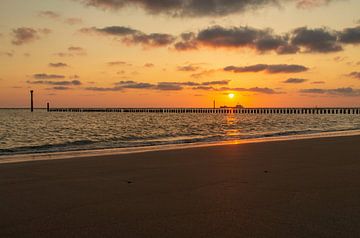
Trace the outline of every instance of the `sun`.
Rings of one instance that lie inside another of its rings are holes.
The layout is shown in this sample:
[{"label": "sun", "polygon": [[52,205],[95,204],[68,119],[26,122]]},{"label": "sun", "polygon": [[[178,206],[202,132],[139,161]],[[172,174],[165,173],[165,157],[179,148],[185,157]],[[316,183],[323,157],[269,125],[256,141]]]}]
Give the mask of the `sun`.
[{"label": "sun", "polygon": [[228,96],[231,100],[232,99],[235,97],[235,94],[231,93],[229,93]]}]

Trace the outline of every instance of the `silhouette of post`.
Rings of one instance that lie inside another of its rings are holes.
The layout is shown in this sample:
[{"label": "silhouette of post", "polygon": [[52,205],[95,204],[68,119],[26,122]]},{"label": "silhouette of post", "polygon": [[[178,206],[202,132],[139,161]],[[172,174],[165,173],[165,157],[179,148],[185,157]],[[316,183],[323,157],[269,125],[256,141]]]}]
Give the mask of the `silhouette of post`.
[{"label": "silhouette of post", "polygon": [[215,109],[216,108],[215,99],[213,102],[213,108]]},{"label": "silhouette of post", "polygon": [[48,101],[47,103],[47,112],[51,111],[50,110],[50,106]]},{"label": "silhouette of post", "polygon": [[31,111],[32,113],[34,109],[33,104],[33,90],[30,91],[31,97]]}]

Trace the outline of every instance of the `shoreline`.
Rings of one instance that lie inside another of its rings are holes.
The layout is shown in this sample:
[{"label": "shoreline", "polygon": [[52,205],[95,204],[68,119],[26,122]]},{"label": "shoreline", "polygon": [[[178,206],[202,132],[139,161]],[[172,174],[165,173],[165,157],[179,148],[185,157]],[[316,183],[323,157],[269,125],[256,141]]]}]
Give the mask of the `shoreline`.
[{"label": "shoreline", "polygon": [[257,143],[264,143],[280,141],[291,141],[321,138],[343,137],[356,136],[360,135],[360,130],[347,130],[345,131],[336,131],[304,134],[280,136],[266,137],[246,139],[231,141],[204,142],[194,143],[174,144],[170,144],[151,146],[130,147],[124,148],[111,148],[88,150],[67,151],[61,152],[40,153],[22,154],[8,155],[0,156],[0,164],[29,162],[34,161],[55,160],[90,157],[111,156],[131,154],[151,152],[162,151],[168,151],[185,149],[209,147]]}]

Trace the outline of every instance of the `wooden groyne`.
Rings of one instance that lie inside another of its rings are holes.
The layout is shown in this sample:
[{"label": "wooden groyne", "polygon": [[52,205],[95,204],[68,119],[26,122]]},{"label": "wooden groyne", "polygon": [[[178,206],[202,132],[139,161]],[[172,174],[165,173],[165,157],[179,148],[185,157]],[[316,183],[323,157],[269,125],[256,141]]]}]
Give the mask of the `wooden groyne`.
[{"label": "wooden groyne", "polygon": [[130,113],[201,113],[224,114],[360,114],[360,108],[48,108],[48,112],[107,112]]}]

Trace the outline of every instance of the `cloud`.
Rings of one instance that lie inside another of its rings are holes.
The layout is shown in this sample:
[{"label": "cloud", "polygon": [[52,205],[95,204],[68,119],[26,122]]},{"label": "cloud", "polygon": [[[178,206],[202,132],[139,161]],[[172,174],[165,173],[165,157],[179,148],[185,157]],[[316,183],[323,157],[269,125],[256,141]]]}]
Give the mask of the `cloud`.
[{"label": "cloud", "polygon": [[[150,90],[171,91],[177,91],[184,90],[185,88],[194,90],[217,91],[228,91],[249,92],[265,94],[279,94],[283,92],[278,92],[273,89],[265,87],[265,88],[260,87],[244,88],[239,88],[223,87],[229,84],[230,80],[223,80],[203,82],[162,82],[151,84],[153,83],[146,83],[129,80],[127,81],[120,81],[114,84],[114,87],[88,87],[84,90],[93,91],[98,91],[102,92],[111,91],[122,91],[128,89]],[[215,86],[224,86],[219,88]]]},{"label": "cloud", "polygon": [[358,27],[350,28],[346,28],[338,34],[340,34],[340,42],[348,44],[360,44],[360,26],[356,26]]},{"label": "cloud", "polygon": [[338,37],[336,32],[326,28],[321,28],[309,29],[306,27],[302,27],[295,29],[292,33],[291,37],[291,41],[292,45],[305,48],[305,52],[313,52],[326,53],[335,52],[343,50],[342,46],[337,42]]},{"label": "cloud", "polygon": [[157,84],[156,89],[160,90],[171,91],[178,91],[183,89],[183,87],[182,86],[177,84],[178,83],[165,82],[161,82]]},{"label": "cloud", "polygon": [[38,73],[40,74],[34,74],[32,77],[35,79],[43,79],[41,80],[46,79],[64,79],[65,77],[64,75],[48,74],[42,73]]},{"label": "cloud", "polygon": [[85,88],[85,90],[92,91],[98,91],[102,92],[113,91],[121,91],[125,88],[119,87],[89,87]]},{"label": "cloud", "polygon": [[319,6],[330,2],[332,0],[166,0],[100,0],[76,0],[86,5],[108,10],[118,10],[127,7],[137,7],[141,8],[150,14],[161,14],[176,17],[204,17],[208,16],[212,17],[217,16],[224,16],[237,13],[243,13],[267,6],[275,6],[277,7],[282,4],[290,1],[296,3],[298,7],[306,8],[310,7]]},{"label": "cloud", "polygon": [[75,74],[76,75],[73,75],[69,76],[69,79],[78,79],[81,77],[79,76]]},{"label": "cloud", "polygon": [[106,63],[110,66],[118,66],[123,65],[130,66],[132,65],[124,61],[114,61]]},{"label": "cloud", "polygon": [[316,7],[330,3],[333,0],[297,0],[297,6],[300,8],[309,8]]},{"label": "cloud", "polygon": [[315,88],[307,89],[303,89],[299,91],[300,93],[309,94],[319,94],[326,95],[345,96],[360,96],[360,89],[356,89],[349,87],[343,87],[345,88],[326,89]]},{"label": "cloud", "polygon": [[70,25],[75,25],[82,24],[83,22],[81,18],[77,18],[73,17],[71,18],[67,18],[63,21],[67,24]]},{"label": "cloud", "polygon": [[60,57],[68,57],[81,56],[85,56],[87,54],[85,49],[81,47],[75,46],[71,46],[67,48],[67,52],[60,52],[53,54]]},{"label": "cloud", "polygon": [[154,64],[150,63],[146,63],[145,62],[144,67],[149,68],[151,68],[155,66]]},{"label": "cloud", "polygon": [[214,81],[204,82],[200,84],[202,85],[206,85],[204,86],[213,85],[225,85],[229,84],[230,80],[220,80],[218,81]]},{"label": "cloud", "polygon": [[81,18],[74,17],[70,17],[62,19],[61,14],[57,13],[58,12],[51,11],[47,10],[49,11],[40,11],[38,14],[39,17],[47,18],[55,20],[60,20],[64,23],[70,25],[75,25],[82,24],[83,22]]},{"label": "cloud", "polygon": [[311,84],[325,84],[325,82],[323,81],[313,81],[315,82],[311,82]]},{"label": "cloud", "polygon": [[0,52],[0,56],[4,56],[13,57],[14,56],[14,52],[5,51],[7,52],[3,51],[5,52]]},{"label": "cloud", "polygon": [[40,11],[38,14],[39,17],[43,17],[52,19],[56,19],[60,18],[61,15],[59,13],[52,11]]},{"label": "cloud", "polygon": [[13,38],[11,42],[15,45],[22,45],[28,43],[30,43],[41,38],[41,36],[51,33],[51,30],[46,28],[42,29],[35,29],[26,27],[23,27],[19,28],[13,29],[12,34]]},{"label": "cloud", "polygon": [[300,65],[290,64],[292,65],[282,64],[273,65],[261,64],[257,64],[255,65],[246,66],[244,67],[228,66],[224,68],[224,71],[228,71],[236,73],[258,72],[265,72],[270,74],[283,73],[295,73],[304,72],[308,70],[308,68],[304,66]]},{"label": "cloud", "polygon": [[147,83],[140,83],[133,81],[121,81],[115,84],[119,86],[120,86],[125,89],[146,89],[153,88],[154,86],[153,84]]},{"label": "cloud", "polygon": [[179,51],[198,50],[202,47],[236,49],[250,49],[260,54],[271,52],[281,55],[284,54],[309,53],[329,53],[342,51],[345,44],[358,44],[360,41],[360,27],[348,28],[338,31],[327,28],[316,28],[300,27],[283,34],[276,34],[273,29],[267,28],[263,29],[259,29],[246,26],[230,27],[223,27],[217,25],[202,29],[197,32],[184,32],[179,35],[175,35],[160,33],[153,33],[147,34],[141,31],[125,26],[110,26],[102,28],[93,27],[80,29],[81,33],[111,36],[115,39],[127,45],[141,45],[145,47],[165,47],[172,46],[169,48]]},{"label": "cloud", "polygon": [[204,70],[198,73],[191,74],[191,77],[194,78],[201,78],[205,76],[209,76],[216,72],[218,70]]},{"label": "cloud", "polygon": [[257,29],[249,27],[231,27],[227,28],[220,26],[213,26],[208,28],[200,30],[198,33],[185,33],[180,36],[180,40],[173,46],[177,50],[190,50],[197,49],[201,46],[211,47],[216,48],[220,47],[225,48],[250,48],[262,53],[273,50],[280,54],[297,53],[298,47],[289,45],[287,36],[283,36],[275,35],[271,29]]},{"label": "cloud", "polygon": [[281,94],[281,92],[278,92],[273,89],[265,87],[265,88],[260,87],[244,88],[235,88],[223,87],[217,90],[222,91],[229,91],[246,92],[251,92],[265,94]]},{"label": "cloud", "polygon": [[116,83],[114,87],[89,87],[85,90],[96,91],[121,91],[127,89],[134,89],[149,90],[172,91],[179,91],[185,88],[196,90],[219,90],[212,86],[223,86],[229,84],[230,80],[223,80],[204,82],[201,83],[197,82],[161,82],[153,84],[149,83],[137,82],[130,80],[126,81],[120,81]]},{"label": "cloud", "polygon": [[78,55],[85,55],[86,53],[85,49],[81,47],[75,46],[70,46],[69,48],[68,46],[68,51]]},{"label": "cloud", "polygon": [[36,81],[27,81],[27,83],[31,84],[35,84],[52,85],[63,86],[67,86],[71,85],[78,86],[82,84],[79,80],[65,81],[47,81],[40,80]]},{"label": "cloud", "polygon": [[177,69],[179,71],[191,72],[192,71],[197,71],[200,67],[193,65],[186,65],[184,66],[178,66]]},{"label": "cloud", "polygon": [[356,79],[360,79],[360,72],[359,72],[353,71],[355,72],[352,72],[346,76],[348,76]]},{"label": "cloud", "polygon": [[90,28],[83,28],[79,31],[86,34],[97,33],[103,35],[112,36],[120,40],[124,43],[130,45],[141,45],[145,47],[161,47],[166,46],[172,44],[175,40],[177,38],[169,34],[158,33],[154,33],[146,34],[142,32],[128,27],[120,26],[109,26],[111,27],[99,28],[94,27]]},{"label": "cloud", "polygon": [[70,90],[71,88],[63,86],[54,86],[56,87],[48,88],[48,90],[60,90],[58,91]]},{"label": "cloud", "polygon": [[49,67],[59,68],[68,67],[70,66],[65,63],[59,62],[57,63],[49,63]]},{"label": "cloud", "polygon": [[295,84],[303,83],[309,80],[306,79],[300,78],[299,78],[290,78],[286,80],[282,83]]}]

